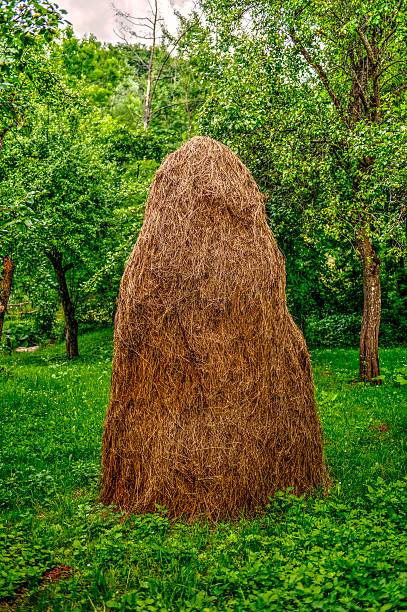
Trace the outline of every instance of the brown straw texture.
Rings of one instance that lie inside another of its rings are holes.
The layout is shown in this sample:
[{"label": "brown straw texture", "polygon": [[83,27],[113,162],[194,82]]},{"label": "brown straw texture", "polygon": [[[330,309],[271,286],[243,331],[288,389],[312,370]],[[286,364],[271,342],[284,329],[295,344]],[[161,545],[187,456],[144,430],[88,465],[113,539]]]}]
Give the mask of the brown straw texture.
[{"label": "brown straw texture", "polygon": [[291,318],[286,305],[284,259],[267,224],[263,198],[249,171],[229,148],[208,137],[195,137],[166,158],[156,175],[150,191],[143,227],[122,278],[115,325],[115,349],[110,403],[106,417],[103,441],[102,501],[132,512],[153,512],[158,504],[166,506],[171,516],[222,518],[251,514],[277,490],[292,487],[295,493],[309,492],[326,482],[320,424],[316,411],[310,361],[303,336]]}]

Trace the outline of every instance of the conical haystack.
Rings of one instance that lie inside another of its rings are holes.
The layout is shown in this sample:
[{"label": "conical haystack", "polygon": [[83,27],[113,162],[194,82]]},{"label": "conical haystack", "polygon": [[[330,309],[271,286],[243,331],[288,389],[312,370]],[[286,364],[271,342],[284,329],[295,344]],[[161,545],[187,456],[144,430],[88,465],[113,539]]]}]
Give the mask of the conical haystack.
[{"label": "conical haystack", "polygon": [[297,493],[309,491],[322,484],[325,478],[320,425],[316,411],[310,362],[303,336],[288,313],[285,295],[285,261],[267,224],[262,196],[246,166],[225,146],[207,137],[195,137],[166,159],[156,175],[150,191],[144,224],[123,276],[115,324],[115,348],[110,405],[107,413],[103,441],[103,465],[102,500],[133,512],[155,511],[156,503],[167,507],[171,516],[183,515],[191,518],[203,514],[213,519],[253,512],[259,506],[266,504],[274,491],[292,486]]}]

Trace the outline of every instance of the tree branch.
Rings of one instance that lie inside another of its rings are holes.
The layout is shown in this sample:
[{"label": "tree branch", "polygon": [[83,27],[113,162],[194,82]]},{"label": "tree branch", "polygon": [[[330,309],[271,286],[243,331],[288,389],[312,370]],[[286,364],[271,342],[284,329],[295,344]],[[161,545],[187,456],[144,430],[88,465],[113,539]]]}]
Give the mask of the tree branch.
[{"label": "tree branch", "polygon": [[182,32],[172,44],[172,46],[166,55],[161,63],[160,67],[156,76],[155,75],[152,91],[152,97],[153,97],[156,86],[158,82],[161,78],[162,73],[165,66],[171,56],[171,54],[176,48],[178,44],[187,33],[193,28],[195,24],[191,24]]},{"label": "tree branch", "polygon": [[[407,81],[405,82],[394,90],[392,93],[394,94],[392,95],[398,95],[403,92],[407,90]],[[405,76],[404,74],[403,76]]]},{"label": "tree branch", "polygon": [[[155,111],[151,114],[151,118],[155,117],[157,114],[161,113],[164,109],[178,106],[185,105],[186,101],[187,100],[183,100],[178,102],[164,105],[160,107]],[[192,102],[197,103],[198,103],[202,101],[202,97],[201,99],[196,99]]]},{"label": "tree branch", "polygon": [[301,54],[309,65],[318,75],[321,81],[332,101],[345,125],[349,127],[348,121],[343,111],[342,107],[338,98],[330,85],[328,77],[320,63],[314,61],[309,52],[301,42],[292,28],[290,31],[290,36],[295,46],[297,46]]},{"label": "tree branch", "polygon": [[359,27],[355,29],[358,32],[359,36],[362,41],[363,45],[365,48],[367,55],[373,66],[375,69],[377,66],[377,59],[375,55],[374,51],[364,31]]}]

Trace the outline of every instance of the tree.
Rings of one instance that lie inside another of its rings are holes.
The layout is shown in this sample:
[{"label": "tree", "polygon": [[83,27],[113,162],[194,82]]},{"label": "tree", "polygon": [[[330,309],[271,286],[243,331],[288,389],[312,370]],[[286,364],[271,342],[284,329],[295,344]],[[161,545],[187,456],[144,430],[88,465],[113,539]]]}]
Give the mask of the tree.
[{"label": "tree", "polygon": [[54,47],[53,51],[57,61],[61,60],[63,65],[65,75],[64,78],[69,87],[75,90],[80,90],[90,102],[100,108],[110,109],[112,101],[112,97],[119,86],[132,74],[125,54],[119,45],[108,44],[100,42],[92,35],[82,39],[76,38],[71,28],[65,30],[60,47]]},{"label": "tree", "polygon": [[[0,52],[2,59],[0,66],[0,153],[3,147],[4,140],[8,132],[21,127],[29,114],[33,92],[47,96],[55,79],[48,66],[44,52],[46,45],[56,36],[59,27],[64,21],[63,16],[66,12],[47,0],[33,0],[26,2],[19,0],[0,0]],[[11,246],[5,239],[0,246],[3,256],[3,265],[0,289],[0,340],[2,335],[3,323],[11,290],[15,265],[11,253]]]},{"label": "tree", "polygon": [[[111,322],[123,266],[139,229],[148,186],[154,171],[166,150],[156,136],[149,131],[130,129],[120,117],[115,118],[114,93],[130,72],[124,50],[103,46],[92,38],[79,41],[69,32],[56,44],[50,44],[43,59],[47,74],[57,75],[54,88],[44,94],[38,89],[32,88],[24,119],[6,133],[0,161],[0,189],[1,213],[0,234],[3,252],[12,254],[18,265],[15,285],[18,291],[34,300],[34,309],[49,331],[55,312],[54,290],[58,293],[64,312],[67,353],[70,358],[78,354],[78,323],[82,321]],[[48,311],[43,297],[45,292],[52,299]],[[37,270],[45,271],[41,279],[37,279]]]},{"label": "tree", "polygon": [[251,167],[264,186],[272,191],[271,203],[285,196],[299,208],[311,210],[314,223],[323,223],[332,239],[349,241],[360,257],[363,274],[363,313],[360,340],[360,378],[365,381],[379,381],[378,341],[381,306],[379,250],[389,247],[390,235],[394,243],[403,243],[402,227],[406,212],[402,199],[405,195],[406,135],[403,126],[407,110],[405,80],[407,59],[405,33],[406,12],[404,1],[393,3],[377,0],[366,4],[360,1],[290,0],[253,3],[244,1],[202,2],[205,16],[210,24],[209,49],[218,62],[208,62],[214,82],[212,97],[207,103],[201,121],[202,129],[215,135],[225,134],[252,162]]},{"label": "tree", "polygon": [[7,131],[22,124],[25,113],[29,107],[29,97],[33,90],[46,93],[53,78],[44,54],[46,45],[58,34],[60,25],[65,22],[63,15],[67,13],[47,0],[31,0],[27,2],[20,0],[0,0],[0,50],[3,57],[0,66],[0,148]]},{"label": "tree", "polygon": [[[35,122],[15,141],[7,139],[1,169],[2,175],[1,188],[6,210],[10,219],[15,219],[10,229],[14,240],[20,243],[20,252],[29,249],[31,261],[46,257],[54,270],[65,319],[66,348],[68,357],[72,358],[78,356],[78,322],[76,314],[81,285],[102,265],[104,253],[103,248],[105,236],[109,233],[116,191],[115,164],[108,160],[107,134],[110,129],[110,120],[97,115],[94,108],[91,115],[84,106],[52,109],[38,102]],[[23,236],[21,232],[21,224],[25,225]],[[20,199],[20,206],[16,204],[16,198]]]},{"label": "tree", "polygon": [[142,124],[145,131],[151,128],[162,128],[163,116],[172,127],[166,131],[174,135],[187,129],[190,134],[192,113],[197,104],[197,92],[192,74],[181,53],[184,39],[195,26],[195,22],[190,22],[179,13],[175,13],[180,24],[176,36],[172,35],[166,30],[158,2],[154,0],[150,5],[150,14],[145,17],[137,17],[126,11],[115,9],[119,22],[119,35],[125,43],[121,46],[127,53],[129,65],[133,67],[142,101]]},{"label": "tree", "polygon": [[12,282],[14,270],[14,263],[10,256],[5,255],[3,259],[3,273],[1,286],[0,303],[0,339],[2,334],[4,318],[8,303],[11,291],[12,286]]},{"label": "tree", "polygon": [[[146,17],[136,17],[127,12],[116,8],[116,15],[120,20],[120,37],[127,43],[127,36],[134,38],[138,41],[148,41],[148,46],[146,53],[138,56],[146,68],[146,85],[143,97],[143,126],[144,130],[148,129],[151,118],[152,108],[152,103],[156,79],[154,73],[156,68],[157,58],[157,50],[160,45],[160,39],[162,35],[161,29],[163,20],[159,13],[158,1],[154,0],[150,7],[150,15]],[[141,55],[146,55],[147,62]]]}]

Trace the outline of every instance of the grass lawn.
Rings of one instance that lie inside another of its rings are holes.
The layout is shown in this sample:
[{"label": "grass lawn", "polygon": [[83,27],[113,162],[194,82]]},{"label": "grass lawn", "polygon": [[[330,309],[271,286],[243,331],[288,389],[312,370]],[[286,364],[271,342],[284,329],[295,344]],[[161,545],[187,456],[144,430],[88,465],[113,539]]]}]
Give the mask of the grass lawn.
[{"label": "grass lawn", "polygon": [[81,358],[71,363],[66,360],[62,344],[31,353],[0,357],[0,609],[27,610],[323,610],[340,612],[344,610],[396,611],[407,610],[405,438],[407,414],[407,349],[390,349],[380,352],[385,381],[380,387],[357,383],[357,350],[314,350],[312,357],[320,413],[324,429],[326,456],[333,482],[330,494],[302,500],[286,494],[278,495],[257,519],[222,524],[169,522],[163,509],[152,515],[126,517],[97,503],[102,425],[107,404],[111,364],[111,330],[84,335],[80,342]]}]

